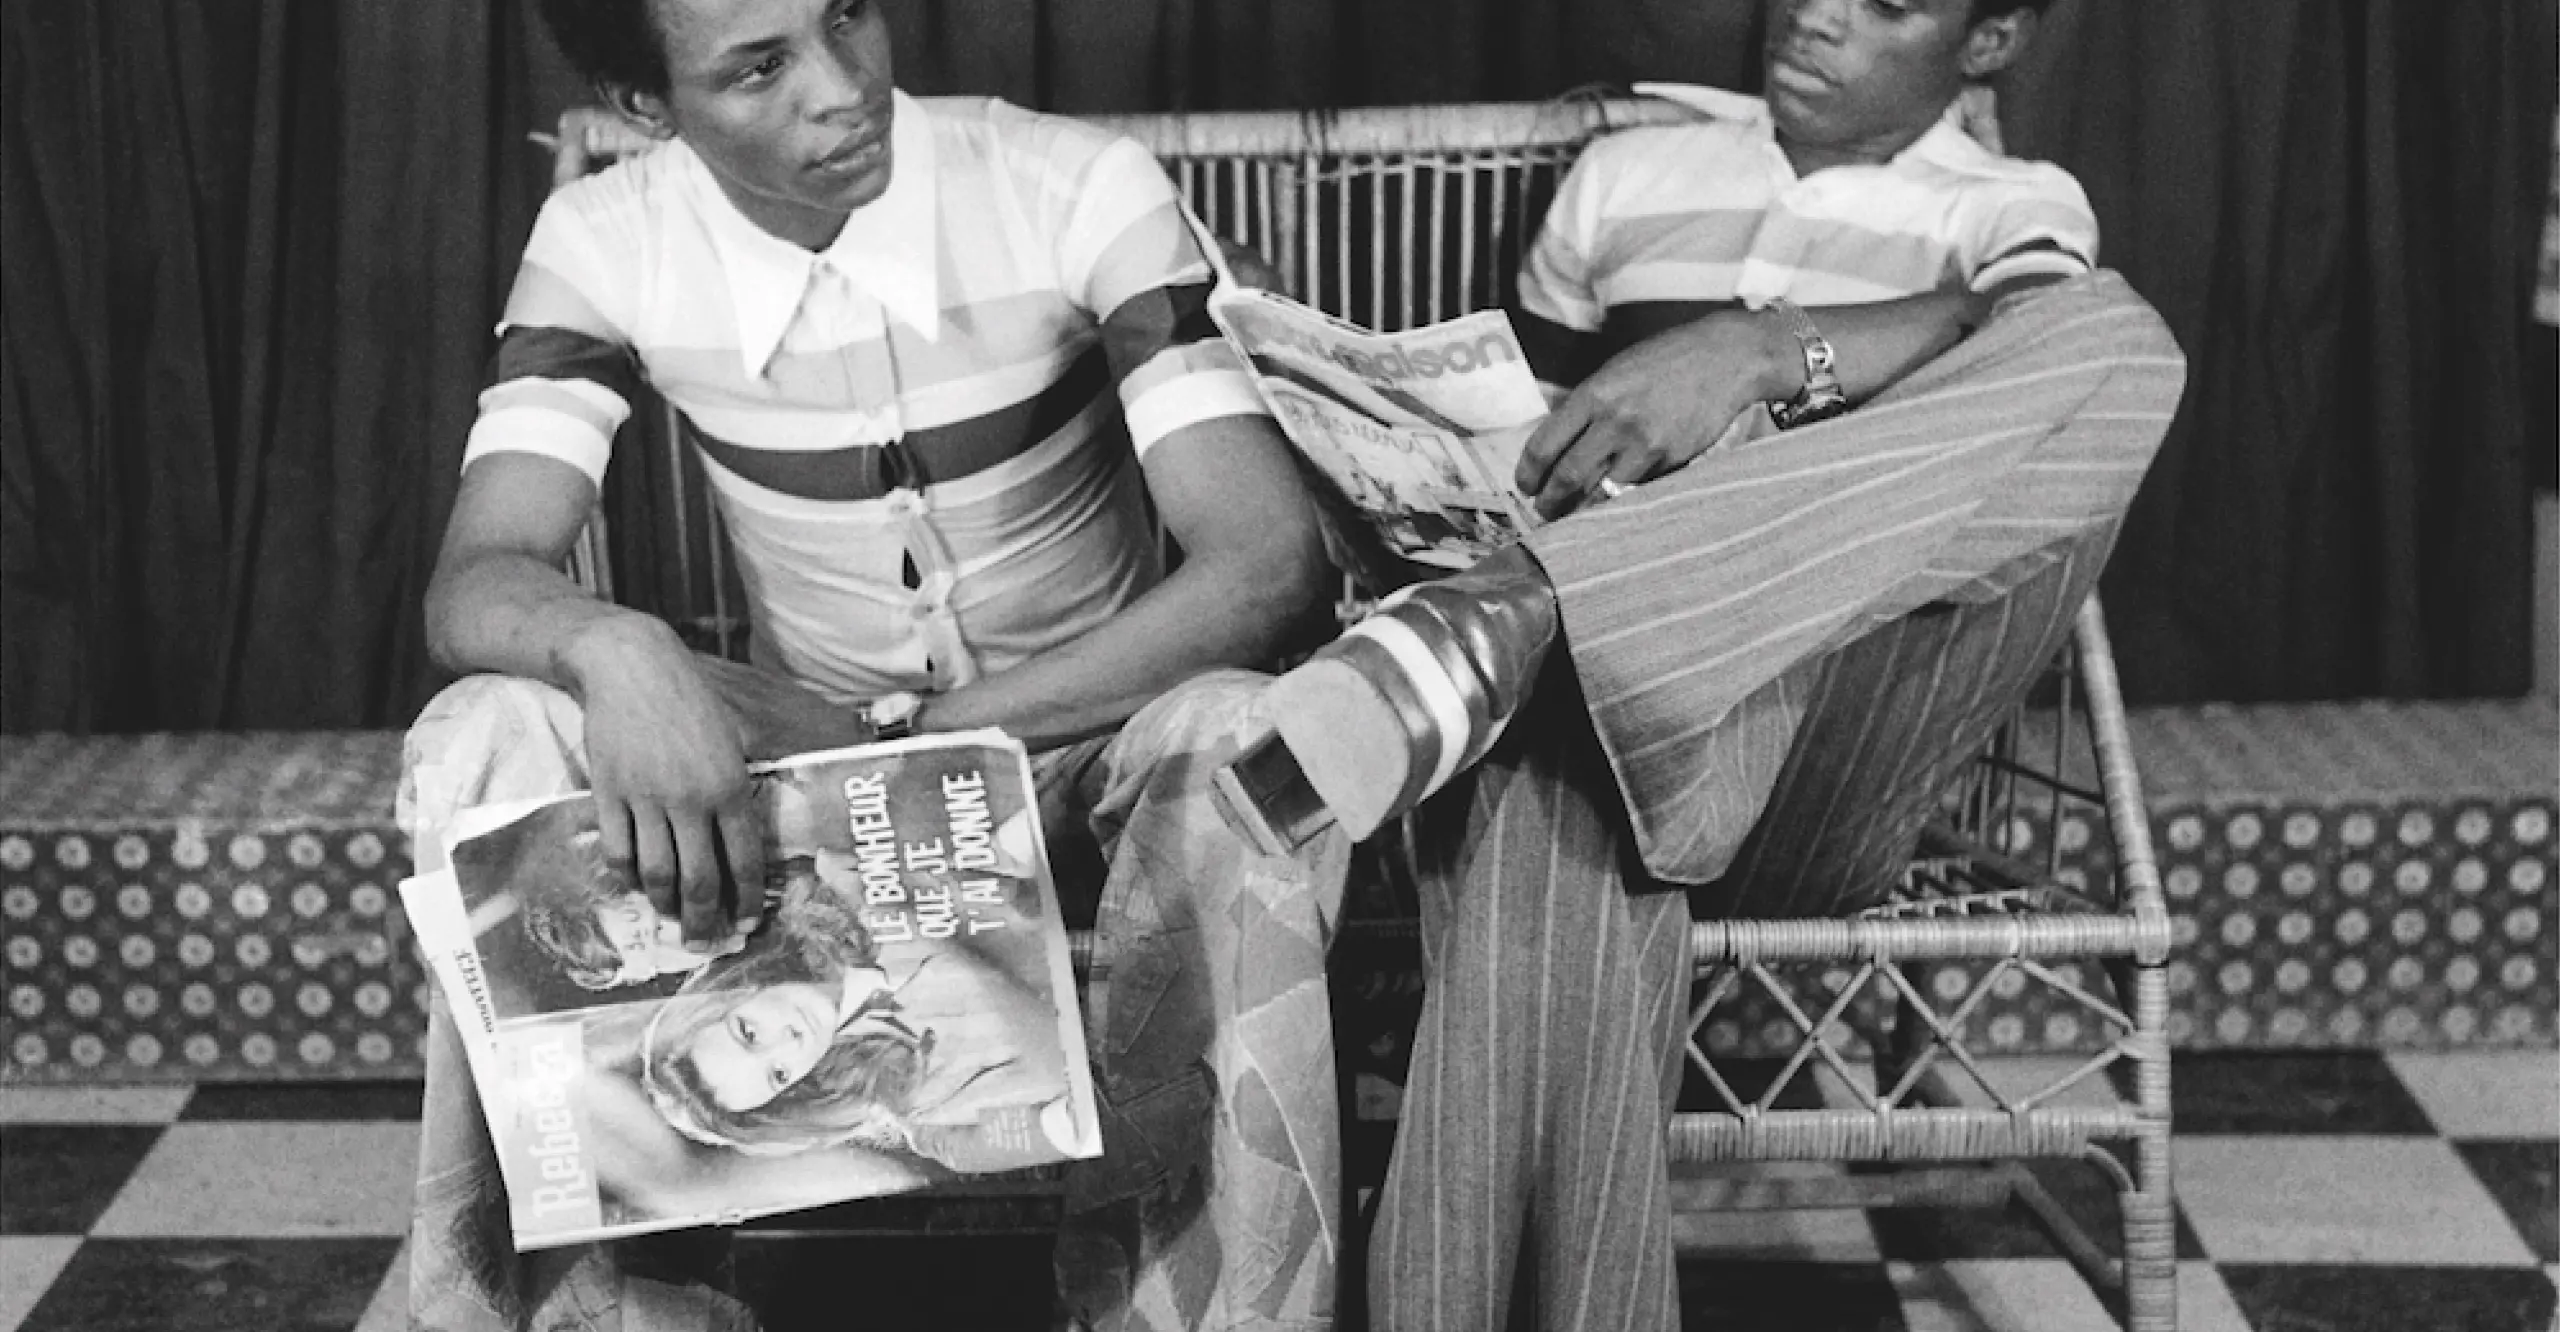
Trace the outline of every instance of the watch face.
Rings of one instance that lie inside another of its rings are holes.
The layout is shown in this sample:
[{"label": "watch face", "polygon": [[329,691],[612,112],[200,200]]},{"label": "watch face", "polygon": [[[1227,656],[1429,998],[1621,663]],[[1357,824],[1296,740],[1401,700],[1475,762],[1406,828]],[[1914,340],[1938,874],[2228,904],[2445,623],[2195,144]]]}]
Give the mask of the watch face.
[{"label": "watch face", "polygon": [[1790,429],[1828,419],[1846,412],[1850,405],[1846,395],[1835,380],[1809,384],[1794,399],[1767,404],[1772,420],[1782,429]]},{"label": "watch face", "polygon": [[921,705],[921,698],[915,693],[902,691],[885,695],[873,700],[868,709],[868,716],[874,730],[884,738],[896,738],[908,732]]},{"label": "watch face", "polygon": [[1849,404],[1845,396],[1835,391],[1827,394],[1816,394],[1797,404],[1791,404],[1787,419],[1781,424],[1786,428],[1793,428],[1829,419],[1848,411]]}]

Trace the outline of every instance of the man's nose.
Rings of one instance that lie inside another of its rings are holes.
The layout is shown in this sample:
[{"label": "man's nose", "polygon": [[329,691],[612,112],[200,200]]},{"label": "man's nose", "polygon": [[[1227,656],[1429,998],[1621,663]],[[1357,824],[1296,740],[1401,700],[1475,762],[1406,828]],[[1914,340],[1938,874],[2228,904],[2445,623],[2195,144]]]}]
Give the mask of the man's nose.
[{"label": "man's nose", "polygon": [[1784,35],[1802,35],[1835,41],[1843,30],[1849,5],[1855,0],[1785,0],[1783,7]]},{"label": "man's nose", "polygon": [[813,84],[807,97],[811,113],[822,118],[842,112],[857,112],[875,102],[877,72],[869,68],[857,54],[828,49],[806,64],[813,74]]}]

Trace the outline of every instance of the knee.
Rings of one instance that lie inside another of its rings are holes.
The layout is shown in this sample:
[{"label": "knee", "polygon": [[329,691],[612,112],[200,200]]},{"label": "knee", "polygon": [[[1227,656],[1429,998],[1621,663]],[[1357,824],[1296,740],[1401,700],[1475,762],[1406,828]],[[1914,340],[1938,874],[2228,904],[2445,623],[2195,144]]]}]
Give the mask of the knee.
[{"label": "knee", "polygon": [[464,676],[444,688],[429,701],[409,728],[411,739],[470,721],[494,717],[541,717],[562,706],[574,710],[577,704],[565,692],[540,681],[522,677],[486,673]]},{"label": "knee", "polygon": [[[436,695],[413,722],[404,739],[401,783],[396,804],[401,825],[413,838],[413,856],[426,852],[434,836],[460,809],[492,801],[559,794],[585,785],[582,716],[574,698],[540,681],[499,675],[473,675],[455,682]],[[416,861],[422,871],[441,865],[441,852]]]},{"label": "knee", "polygon": [[403,767],[413,773],[422,765],[449,765],[517,747],[528,738],[567,729],[573,734],[580,730],[578,704],[563,691],[537,680],[496,674],[473,674],[456,681],[435,695],[408,728],[404,742]]}]

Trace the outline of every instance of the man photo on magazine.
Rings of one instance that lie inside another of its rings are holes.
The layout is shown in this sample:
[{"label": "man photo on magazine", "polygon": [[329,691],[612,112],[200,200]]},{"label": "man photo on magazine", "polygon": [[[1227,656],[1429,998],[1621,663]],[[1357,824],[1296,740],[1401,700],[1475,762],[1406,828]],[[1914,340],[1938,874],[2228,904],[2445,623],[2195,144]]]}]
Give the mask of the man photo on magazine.
[{"label": "man photo on magazine", "polygon": [[734,931],[705,951],[685,949],[677,922],[661,915],[627,870],[607,860],[595,829],[574,830],[575,811],[554,805],[456,847],[456,878],[476,948],[485,960],[490,1002],[501,1018],[670,995],[686,975],[744,946],[744,933]]}]

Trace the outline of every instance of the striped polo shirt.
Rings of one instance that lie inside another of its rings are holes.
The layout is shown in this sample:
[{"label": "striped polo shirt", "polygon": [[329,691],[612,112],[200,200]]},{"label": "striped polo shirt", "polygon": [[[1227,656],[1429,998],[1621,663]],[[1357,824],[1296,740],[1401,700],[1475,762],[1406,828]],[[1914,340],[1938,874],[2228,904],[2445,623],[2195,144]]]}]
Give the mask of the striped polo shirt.
[{"label": "striped polo shirt", "polygon": [[2076,276],[2096,264],[2097,224],[2079,185],[2061,168],[1997,154],[1964,132],[1960,104],[1886,164],[1830,167],[1799,178],[1778,142],[1764,101],[1708,88],[1662,89],[1705,115],[1694,123],[1633,128],[1594,140],[1565,178],[1520,271],[1518,313],[1544,377],[1556,385],[1576,382],[1608,355],[1707,304],[1758,307],[1781,297],[1809,307],[1877,302],[1960,285],[1983,291],[2021,276]]},{"label": "striped polo shirt", "polygon": [[1264,408],[1204,309],[1212,275],[1172,185],[1141,146],[1086,125],[992,101],[898,97],[892,127],[893,179],[823,251],[809,252],[759,229],[732,206],[699,157],[678,141],[558,190],[540,212],[502,322],[496,362],[464,459],[510,450],[556,457],[601,483],[615,434],[643,380],[674,407],[708,474],[756,615],[756,658],[841,698],[955,686],[1072,639],[1104,621],[1162,577],[1161,560],[1138,457],[1186,425]]}]

